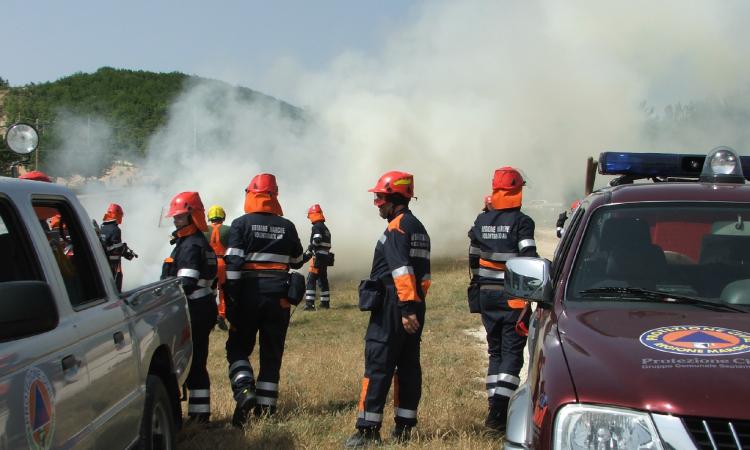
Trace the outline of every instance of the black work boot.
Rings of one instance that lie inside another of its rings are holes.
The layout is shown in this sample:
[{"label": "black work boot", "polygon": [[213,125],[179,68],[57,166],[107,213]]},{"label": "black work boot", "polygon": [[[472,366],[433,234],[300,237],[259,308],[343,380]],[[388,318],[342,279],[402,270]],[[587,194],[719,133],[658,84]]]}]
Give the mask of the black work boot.
[{"label": "black work boot", "polygon": [[346,448],[364,448],[373,445],[379,445],[381,441],[379,430],[375,428],[363,428],[359,429],[345,441],[344,446]]},{"label": "black work boot", "polygon": [[320,308],[323,309],[330,309],[330,302],[328,301],[321,301],[320,304]]},{"label": "black work boot", "polygon": [[507,410],[507,406],[503,408],[501,407],[494,406],[489,408],[488,414],[485,422],[485,426],[490,429],[496,432],[500,433],[504,433],[506,430]]},{"label": "black work boot", "polygon": [[232,425],[239,428],[243,428],[246,424],[249,413],[255,407],[256,401],[255,390],[254,386],[249,386],[244,388],[239,392],[234,395],[236,401],[236,405],[232,419]]},{"label": "black work boot", "polygon": [[396,423],[396,424],[391,434],[391,439],[396,443],[402,444],[408,442],[411,438],[411,432],[413,427],[409,425],[402,424]]},{"label": "black work boot", "polygon": [[316,307],[315,309],[314,301],[306,301],[306,302],[303,308],[304,311],[315,311]]}]

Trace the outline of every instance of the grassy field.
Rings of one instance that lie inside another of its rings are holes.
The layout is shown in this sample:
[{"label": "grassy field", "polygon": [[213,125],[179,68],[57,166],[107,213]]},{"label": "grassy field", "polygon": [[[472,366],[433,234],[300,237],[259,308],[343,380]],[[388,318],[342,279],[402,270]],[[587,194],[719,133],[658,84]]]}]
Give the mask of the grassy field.
[{"label": "grassy field", "polygon": [[[360,312],[356,305],[357,280],[332,282],[332,309],[327,311],[303,312],[300,308],[292,315],[281,374],[278,413],[271,419],[252,419],[249,427],[241,431],[230,425],[234,404],[228,381],[224,347],[227,334],[217,329],[212,333],[209,367],[212,383],[212,423],[208,426],[188,426],[177,436],[180,449],[238,449],[341,448],[343,442],[354,430],[357,403],[364,369],[363,350],[368,313]],[[484,382],[487,360],[481,341],[466,332],[481,327],[480,315],[468,314],[466,302],[467,270],[465,261],[433,262],[432,282],[427,301],[427,314],[422,344],[423,392],[419,410],[417,433],[407,448],[499,448],[500,439],[485,432],[483,424],[487,406]],[[392,404],[390,398],[385,411],[381,435],[386,439],[393,426]],[[257,375],[257,348],[251,361]]]}]

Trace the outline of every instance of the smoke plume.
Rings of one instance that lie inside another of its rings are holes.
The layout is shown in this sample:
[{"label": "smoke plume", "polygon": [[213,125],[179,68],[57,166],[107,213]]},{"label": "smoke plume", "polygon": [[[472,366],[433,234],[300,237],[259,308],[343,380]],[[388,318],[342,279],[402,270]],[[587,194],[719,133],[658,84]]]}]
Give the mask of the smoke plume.
[{"label": "smoke plume", "polygon": [[[749,63],[744,47],[749,31],[741,19],[749,16],[750,4],[738,1],[713,2],[651,1],[596,2],[485,1],[417,3],[412,20],[386,38],[377,51],[366,54],[352,50],[337,57],[324,71],[310,72],[286,60],[265,72],[261,88],[306,107],[306,121],[293,120],[268,103],[249,105],[235,97],[233,91],[215,83],[191,85],[171,108],[169,122],[151,141],[141,186],[119,193],[126,214],[122,234],[144,258],[124,270],[127,287],[157,278],[160,262],[170,251],[167,241],[168,224],[158,227],[160,210],[177,191],[198,190],[206,206],[222,204],[232,219],[242,214],[243,189],[256,172],[274,172],[280,184],[280,200],[286,216],[295,222],[304,244],[309,237],[308,206],[320,202],[332,232],[337,264],[332,273],[366,276],[375,242],[385,226],[366,191],[384,171],[396,169],[414,173],[417,199],[411,206],[432,237],[433,257],[461,257],[467,249],[466,233],[489,192],[493,170],[506,164],[521,168],[529,182],[524,194],[528,206],[539,200],[565,205],[583,193],[584,159],[605,150],[705,152],[719,144],[739,146],[747,143],[746,132],[738,127],[693,127],[689,142],[674,136],[647,134],[647,122],[659,119],[647,113],[644,102],[660,111],[667,104],[727,96],[745,89]],[[555,209],[528,209],[541,225],[557,217]],[[102,202],[93,211],[104,211]]]}]

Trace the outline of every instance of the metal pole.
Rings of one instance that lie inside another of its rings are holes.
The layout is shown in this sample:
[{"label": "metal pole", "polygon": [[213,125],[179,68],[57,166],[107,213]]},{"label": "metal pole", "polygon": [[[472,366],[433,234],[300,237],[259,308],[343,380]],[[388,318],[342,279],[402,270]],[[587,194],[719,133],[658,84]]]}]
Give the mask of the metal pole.
[{"label": "metal pole", "polygon": [[[39,156],[40,148],[39,144],[41,144],[41,134],[40,136],[40,141],[35,152],[35,170],[39,170]],[[40,119],[36,118],[35,123],[37,132],[39,132],[40,127],[39,126],[39,120]]]}]

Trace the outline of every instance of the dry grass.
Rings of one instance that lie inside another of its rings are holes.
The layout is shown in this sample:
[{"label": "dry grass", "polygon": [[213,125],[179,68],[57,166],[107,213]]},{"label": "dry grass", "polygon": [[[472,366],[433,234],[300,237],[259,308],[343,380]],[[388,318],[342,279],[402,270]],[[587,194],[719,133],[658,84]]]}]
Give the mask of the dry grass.
[{"label": "dry grass", "polygon": [[[354,431],[357,403],[364,366],[363,357],[364,337],[368,316],[356,308],[356,281],[332,283],[332,309],[328,311],[304,312],[300,309],[293,314],[288,334],[280,384],[279,412],[273,419],[256,420],[244,431],[232,428],[230,422],[234,404],[229,386],[224,348],[226,334],[216,329],[211,336],[211,353],[209,367],[212,383],[212,424],[208,427],[189,426],[180,433],[178,440],[180,449],[236,449],[341,448],[343,440]],[[474,338],[463,331],[481,326],[479,316],[468,314],[465,297],[467,278],[465,262],[436,264],[433,270],[433,283],[428,298],[428,308],[422,346],[423,393],[419,411],[418,435],[410,447],[451,448],[497,448],[499,440],[484,433],[483,422],[486,411],[484,384],[486,357]],[[384,416],[383,437],[387,436],[393,425],[390,399]],[[257,355],[253,354],[252,362],[257,374]]]},{"label": "dry grass", "polygon": [[[228,379],[224,347],[226,334],[217,329],[212,333],[209,366],[212,383],[212,423],[209,427],[188,426],[179,434],[178,441],[180,449],[300,449],[341,448],[343,442],[354,430],[357,403],[364,366],[363,358],[364,338],[368,315],[357,310],[356,281],[332,281],[332,309],[328,311],[304,312],[300,309],[293,314],[287,337],[285,355],[281,373],[279,411],[274,418],[256,420],[244,431],[233,428],[230,423],[234,405]],[[487,358],[477,338],[464,331],[481,328],[480,316],[468,313],[466,302],[467,270],[465,261],[433,262],[432,276],[433,282],[427,301],[427,314],[422,346],[423,391],[416,437],[406,448],[471,449],[498,448],[501,440],[485,432],[483,425],[487,403],[484,384]],[[392,405],[389,399],[384,415],[383,438],[387,437],[393,425]],[[549,258],[554,240],[547,238],[540,253]],[[258,373],[257,348],[251,362]]]}]

